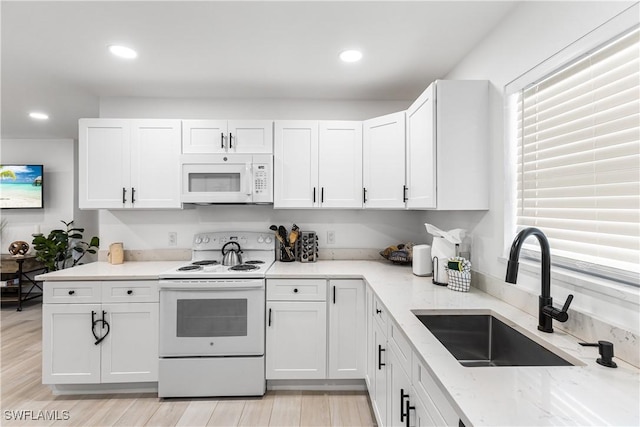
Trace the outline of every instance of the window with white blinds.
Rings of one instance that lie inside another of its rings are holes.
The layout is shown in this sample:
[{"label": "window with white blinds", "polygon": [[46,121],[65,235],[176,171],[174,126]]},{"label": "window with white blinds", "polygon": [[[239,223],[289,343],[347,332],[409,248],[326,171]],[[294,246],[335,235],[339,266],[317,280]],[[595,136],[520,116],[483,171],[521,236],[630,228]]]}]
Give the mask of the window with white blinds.
[{"label": "window with white blinds", "polygon": [[565,262],[577,269],[602,274],[614,270],[635,278],[640,272],[640,31],[636,28],[518,92],[517,106],[518,163],[517,170],[517,228],[538,227],[548,236],[555,262]]}]

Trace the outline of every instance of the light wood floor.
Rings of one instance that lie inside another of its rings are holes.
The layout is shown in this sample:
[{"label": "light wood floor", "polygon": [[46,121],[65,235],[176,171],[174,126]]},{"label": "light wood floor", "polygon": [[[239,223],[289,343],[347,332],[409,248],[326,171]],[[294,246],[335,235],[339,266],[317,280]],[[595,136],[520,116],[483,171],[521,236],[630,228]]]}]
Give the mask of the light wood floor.
[{"label": "light wood floor", "polygon": [[[298,392],[270,391],[262,398],[237,399],[231,398],[214,399],[160,400],[154,394],[133,394],[66,396],[54,396],[48,387],[41,384],[41,304],[37,302],[28,302],[21,312],[17,312],[14,304],[3,305],[0,315],[1,328],[0,395],[0,426],[28,426],[216,426],[371,426],[375,424],[367,395],[363,392]],[[30,419],[21,421],[14,419],[14,411],[31,411]],[[38,420],[39,412],[56,415],[58,420]],[[68,410],[68,419],[64,420],[65,414]]]}]

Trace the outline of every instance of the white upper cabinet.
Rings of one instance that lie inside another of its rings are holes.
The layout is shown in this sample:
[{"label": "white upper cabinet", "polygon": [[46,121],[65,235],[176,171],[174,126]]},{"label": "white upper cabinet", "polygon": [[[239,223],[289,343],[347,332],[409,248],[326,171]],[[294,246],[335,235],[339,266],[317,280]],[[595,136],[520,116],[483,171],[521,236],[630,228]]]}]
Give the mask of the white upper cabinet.
[{"label": "white upper cabinet", "polygon": [[405,112],[399,112],[364,121],[363,126],[364,130],[363,153],[363,178],[364,208],[405,208]]},{"label": "white upper cabinet", "polygon": [[470,81],[438,80],[427,88],[424,93],[407,109],[407,208],[413,209],[462,210],[479,210],[488,209],[489,196],[488,143],[488,81]]},{"label": "white upper cabinet", "polygon": [[182,154],[232,153],[271,153],[273,149],[273,121],[251,120],[182,120]]},{"label": "white upper cabinet", "polygon": [[362,131],[361,122],[341,121],[275,121],[274,163],[274,208],[360,208],[362,204]]},{"label": "white upper cabinet", "polygon": [[176,120],[84,119],[79,121],[79,208],[85,209],[160,208],[180,208],[180,178],[179,163],[181,122]]},{"label": "white upper cabinet", "polygon": [[274,167],[274,208],[310,208],[316,206],[319,197],[318,190],[318,123],[314,121],[275,121]]},{"label": "white upper cabinet", "polygon": [[325,208],[362,208],[362,123],[351,121],[324,121],[319,123],[319,163],[320,207]]},{"label": "white upper cabinet", "polygon": [[434,85],[432,83],[406,111],[406,166],[407,197],[406,206],[410,209],[417,209],[436,208],[436,173],[435,112]]}]

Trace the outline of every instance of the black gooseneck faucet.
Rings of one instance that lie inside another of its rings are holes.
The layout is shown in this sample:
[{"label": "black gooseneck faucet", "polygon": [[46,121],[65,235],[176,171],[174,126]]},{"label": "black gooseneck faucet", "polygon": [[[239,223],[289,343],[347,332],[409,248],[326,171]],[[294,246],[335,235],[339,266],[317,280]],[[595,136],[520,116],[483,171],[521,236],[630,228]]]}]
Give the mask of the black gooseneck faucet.
[{"label": "black gooseneck faucet", "polygon": [[555,319],[561,322],[566,322],[568,318],[567,312],[574,295],[569,295],[562,309],[557,309],[553,307],[553,302],[550,293],[550,249],[548,241],[543,232],[537,228],[532,227],[524,229],[518,233],[511,246],[507,268],[505,281],[512,284],[516,283],[518,271],[518,261],[521,248],[525,240],[532,235],[536,237],[541,248],[542,259],[541,260],[541,294],[539,297],[538,330],[549,333],[553,332],[552,320]]}]

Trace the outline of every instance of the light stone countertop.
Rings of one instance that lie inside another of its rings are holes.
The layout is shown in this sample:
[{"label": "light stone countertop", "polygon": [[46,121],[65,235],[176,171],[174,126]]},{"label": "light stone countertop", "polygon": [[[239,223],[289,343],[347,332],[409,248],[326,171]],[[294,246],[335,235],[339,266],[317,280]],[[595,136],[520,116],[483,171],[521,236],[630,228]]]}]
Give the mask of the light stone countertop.
[{"label": "light stone countertop", "polygon": [[159,274],[185,264],[185,261],[162,261],[124,262],[123,264],[113,265],[106,262],[97,262],[81,265],[71,268],[52,272],[36,276],[36,280],[51,281],[81,281],[85,280],[94,281],[125,280],[158,280]]},{"label": "light stone countertop", "polygon": [[[528,426],[591,425],[640,426],[640,377],[638,369],[617,359],[618,369],[606,368],[594,362],[598,356],[598,347],[580,347],[578,339],[557,329],[551,334],[537,331],[537,318],[472,287],[469,293],[451,291],[445,287],[432,285],[430,277],[420,277],[413,275],[410,267],[396,265],[383,261],[320,261],[310,264],[276,262],[267,274],[267,278],[364,278],[412,344],[419,355],[434,375],[436,381],[467,426]],[[458,362],[415,316],[411,310],[464,310],[468,309],[488,310],[522,328],[527,335],[545,346],[552,345],[582,362],[585,366],[559,367],[463,367]]]},{"label": "light stone countertop", "polygon": [[[594,362],[598,356],[598,347],[580,347],[578,339],[557,329],[551,335],[537,331],[537,318],[472,287],[470,293],[455,292],[443,287],[432,285],[430,277],[418,277],[412,274],[410,267],[394,265],[384,261],[320,261],[308,264],[276,262],[267,273],[267,278],[363,278],[385,306],[388,314],[396,323],[412,344],[418,355],[431,371],[435,380],[467,426],[528,426],[591,425],[640,426],[640,371],[617,358],[618,369],[605,368]],[[469,309],[489,311],[521,328],[529,337],[546,346],[552,345],[581,362],[583,366],[563,367],[463,367],[421,323],[410,310],[464,310]],[[99,262],[38,276],[38,280],[132,280],[157,279],[159,273],[179,265],[185,261],[161,262],[126,262],[120,266]]]}]

